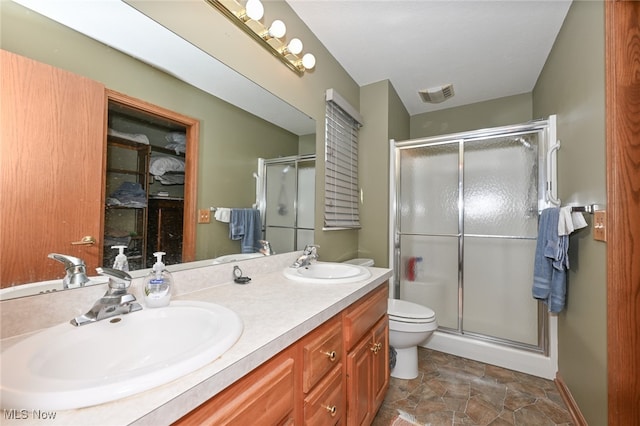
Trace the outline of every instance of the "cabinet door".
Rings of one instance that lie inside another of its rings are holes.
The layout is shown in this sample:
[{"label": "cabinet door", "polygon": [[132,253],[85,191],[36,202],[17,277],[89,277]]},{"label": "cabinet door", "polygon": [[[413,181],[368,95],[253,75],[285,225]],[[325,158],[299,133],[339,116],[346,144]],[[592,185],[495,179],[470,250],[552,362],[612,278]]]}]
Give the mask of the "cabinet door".
[{"label": "cabinet door", "polygon": [[[89,272],[100,266],[102,223],[106,93],[102,84],[72,73],[2,50],[0,54],[1,67],[0,114],[1,126],[0,149],[0,250],[2,257],[0,268],[0,286],[59,278],[65,275],[63,265],[47,258],[48,253],[55,252],[79,257],[85,260]],[[92,236],[98,241],[92,245],[71,245],[85,236]]]},{"label": "cabinet door", "polygon": [[373,351],[372,362],[372,382],[373,412],[376,413],[383,401],[389,385],[390,370],[389,369],[388,317],[385,315],[376,325],[372,331],[373,337],[373,347],[377,349]]},{"label": "cabinet door", "polygon": [[364,338],[347,356],[347,425],[367,425],[371,423],[373,419],[372,406],[371,402],[372,398],[372,385],[373,379],[371,374],[372,366],[372,343],[371,338]]}]

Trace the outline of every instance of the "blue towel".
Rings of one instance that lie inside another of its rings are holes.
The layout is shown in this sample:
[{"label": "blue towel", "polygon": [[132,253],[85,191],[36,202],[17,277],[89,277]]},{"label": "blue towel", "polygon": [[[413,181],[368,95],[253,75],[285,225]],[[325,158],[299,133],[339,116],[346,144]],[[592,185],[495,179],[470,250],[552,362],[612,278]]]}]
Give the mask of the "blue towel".
[{"label": "blue towel", "polygon": [[555,313],[559,312],[564,308],[566,295],[566,270],[570,267],[567,254],[569,241],[567,236],[558,236],[559,208],[548,208],[541,213],[535,257],[533,286],[532,291],[533,297],[543,301],[547,304],[549,312]]},{"label": "blue towel", "polygon": [[259,251],[260,247],[259,242],[262,233],[261,228],[260,212],[256,209],[231,209],[229,227],[230,231],[229,238],[232,240],[241,240],[241,253],[254,253]]}]

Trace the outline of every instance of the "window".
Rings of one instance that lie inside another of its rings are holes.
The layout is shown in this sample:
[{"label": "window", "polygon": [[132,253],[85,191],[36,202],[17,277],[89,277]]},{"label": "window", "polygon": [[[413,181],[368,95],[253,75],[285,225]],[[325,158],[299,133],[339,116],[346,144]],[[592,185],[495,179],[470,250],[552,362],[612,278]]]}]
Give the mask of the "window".
[{"label": "window", "polygon": [[362,119],[355,109],[351,106],[332,89],[328,89],[327,93],[325,129],[325,191],[324,230],[360,228],[359,212],[358,157],[358,131],[361,126]]}]

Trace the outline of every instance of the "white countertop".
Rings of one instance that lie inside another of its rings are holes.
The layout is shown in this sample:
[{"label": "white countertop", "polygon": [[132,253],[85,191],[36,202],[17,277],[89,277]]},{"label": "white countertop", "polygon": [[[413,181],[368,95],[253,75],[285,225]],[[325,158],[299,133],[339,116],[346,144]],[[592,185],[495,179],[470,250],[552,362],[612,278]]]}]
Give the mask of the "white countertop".
[{"label": "white countertop", "polygon": [[238,285],[231,281],[181,295],[174,300],[197,300],[220,304],[236,312],[243,319],[244,331],[237,343],[218,359],[183,377],[164,385],[139,394],[116,401],[82,409],[54,412],[56,418],[38,419],[38,412],[26,412],[27,418],[10,420],[3,414],[2,425],[16,424],[81,425],[158,425],[169,424],[195,408],[321,324],[385,282],[391,275],[391,270],[371,267],[372,276],[365,281],[347,284],[307,284],[288,280],[284,277],[280,268],[270,272],[253,274],[250,267],[247,274],[253,278],[248,285]]}]

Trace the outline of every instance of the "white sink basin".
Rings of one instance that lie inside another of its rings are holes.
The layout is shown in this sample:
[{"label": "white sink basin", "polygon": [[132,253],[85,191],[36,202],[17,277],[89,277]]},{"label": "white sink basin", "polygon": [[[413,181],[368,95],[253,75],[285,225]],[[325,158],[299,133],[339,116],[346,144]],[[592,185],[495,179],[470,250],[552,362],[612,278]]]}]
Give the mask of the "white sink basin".
[{"label": "white sink basin", "polygon": [[264,257],[264,254],[260,253],[239,253],[237,254],[232,254],[220,256],[212,260],[212,264],[217,264],[233,262],[261,257]]},{"label": "white sink basin", "polygon": [[115,400],[162,385],[191,372],[213,361],[229,349],[237,341],[243,330],[242,320],[233,311],[216,304],[188,301],[172,301],[168,307],[153,309],[149,308],[78,327],[67,323],[52,327],[27,338],[10,347],[0,355],[2,377],[0,399],[4,409],[34,409],[61,410],[79,408]]},{"label": "white sink basin", "polygon": [[302,282],[328,284],[339,284],[356,282],[364,280],[371,276],[371,272],[367,268],[357,265],[341,263],[327,262],[315,262],[306,267],[296,268],[287,267],[284,271],[284,276],[289,279]]}]

